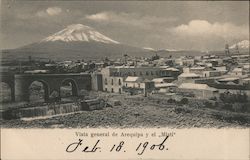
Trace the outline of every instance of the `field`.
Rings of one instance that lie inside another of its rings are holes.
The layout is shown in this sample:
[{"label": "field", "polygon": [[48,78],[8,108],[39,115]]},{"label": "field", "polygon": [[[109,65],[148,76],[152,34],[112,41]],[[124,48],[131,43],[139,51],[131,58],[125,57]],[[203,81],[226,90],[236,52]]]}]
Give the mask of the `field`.
[{"label": "field", "polygon": [[195,127],[200,128],[223,128],[227,127],[240,128],[250,127],[250,113],[239,113],[228,111],[223,111],[202,107],[195,101],[185,105],[168,104],[166,101],[155,100],[154,98],[139,96],[117,95],[103,94],[99,97],[104,97],[109,99],[109,101],[116,100],[120,101],[121,105],[103,108],[102,110],[85,111],[81,111],[73,114],[69,114],[46,117],[40,119],[34,118],[14,120],[1,120],[2,127],[12,128],[68,128],[101,127],[117,127],[121,128],[146,127],[159,127],[182,128],[191,128]]}]

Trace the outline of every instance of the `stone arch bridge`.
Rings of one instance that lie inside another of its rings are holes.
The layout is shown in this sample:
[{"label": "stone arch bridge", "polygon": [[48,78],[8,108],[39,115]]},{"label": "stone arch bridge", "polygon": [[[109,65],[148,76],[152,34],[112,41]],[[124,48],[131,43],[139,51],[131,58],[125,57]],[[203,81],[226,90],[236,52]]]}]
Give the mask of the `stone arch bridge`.
[{"label": "stone arch bridge", "polygon": [[44,94],[44,99],[45,101],[49,101],[51,93],[55,91],[58,93],[60,98],[60,88],[63,84],[65,82],[70,82],[72,85],[72,94],[77,97],[82,89],[87,90],[91,90],[92,87],[91,76],[90,74],[82,73],[59,74],[17,74],[13,75],[2,73],[1,76],[1,82],[3,82],[9,85],[11,92],[11,100],[14,101],[29,101],[30,94],[29,92],[29,88],[31,84],[35,81],[41,82],[43,85],[45,93]]}]

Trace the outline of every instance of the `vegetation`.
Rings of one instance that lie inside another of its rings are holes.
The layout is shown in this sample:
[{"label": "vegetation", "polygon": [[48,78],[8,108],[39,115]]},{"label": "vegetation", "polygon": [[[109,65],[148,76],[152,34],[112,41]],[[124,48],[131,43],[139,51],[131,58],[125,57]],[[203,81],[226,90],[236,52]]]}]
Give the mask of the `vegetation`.
[{"label": "vegetation", "polygon": [[238,102],[240,103],[244,103],[248,102],[246,93],[241,94],[241,93],[234,94],[230,93],[221,93],[220,96],[220,100],[225,103],[234,103]]},{"label": "vegetation", "polygon": [[175,99],[171,99],[171,98],[166,101],[169,103],[176,103],[176,100]]},{"label": "vegetation", "polygon": [[180,102],[179,103],[183,105],[186,104],[188,104],[188,99],[186,98],[182,98]]}]

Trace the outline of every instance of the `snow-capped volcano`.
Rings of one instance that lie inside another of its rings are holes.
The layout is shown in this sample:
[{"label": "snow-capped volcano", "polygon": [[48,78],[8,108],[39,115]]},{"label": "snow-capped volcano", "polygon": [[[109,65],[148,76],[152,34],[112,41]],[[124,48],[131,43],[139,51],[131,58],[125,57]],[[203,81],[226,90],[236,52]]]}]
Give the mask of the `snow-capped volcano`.
[{"label": "snow-capped volcano", "polygon": [[83,41],[88,42],[92,41],[104,43],[109,44],[118,44],[120,43],[98,32],[91,27],[85,25],[79,24],[72,24],[74,25],[70,25],[64,29],[42,40],[41,42],[48,42],[53,41],[51,42],[58,41],[70,42],[75,41]]},{"label": "snow-capped volcano", "polygon": [[239,49],[248,49],[249,47],[249,40],[244,40],[242,41],[237,43],[229,47],[231,49],[236,48],[237,45]]},{"label": "snow-capped volcano", "polygon": [[18,57],[30,57],[28,56],[43,58],[47,58],[55,60],[63,60],[68,59],[72,60],[79,59],[99,59],[107,57],[115,57],[121,56],[125,54],[137,56],[135,55],[143,55],[150,52],[140,48],[139,48],[118,42],[102,34],[93,28],[85,25],[79,24],[73,24],[52,35],[51,35],[44,39],[15,49],[5,51],[4,57],[5,55],[14,59]]}]

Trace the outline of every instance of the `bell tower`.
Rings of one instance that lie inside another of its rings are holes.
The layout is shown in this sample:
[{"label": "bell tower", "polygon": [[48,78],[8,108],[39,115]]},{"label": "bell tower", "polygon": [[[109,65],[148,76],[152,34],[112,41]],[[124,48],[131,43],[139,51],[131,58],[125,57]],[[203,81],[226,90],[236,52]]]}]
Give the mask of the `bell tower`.
[{"label": "bell tower", "polygon": [[237,44],[236,43],[235,50],[236,54],[239,54],[239,48]]},{"label": "bell tower", "polygon": [[230,56],[229,45],[227,43],[225,46],[225,54],[226,56]]}]

